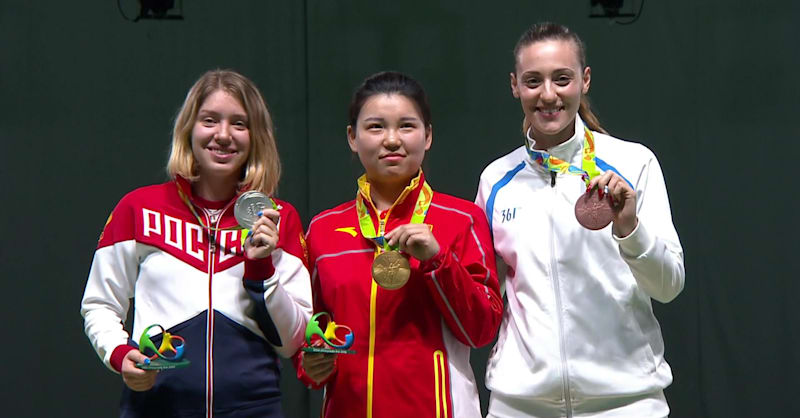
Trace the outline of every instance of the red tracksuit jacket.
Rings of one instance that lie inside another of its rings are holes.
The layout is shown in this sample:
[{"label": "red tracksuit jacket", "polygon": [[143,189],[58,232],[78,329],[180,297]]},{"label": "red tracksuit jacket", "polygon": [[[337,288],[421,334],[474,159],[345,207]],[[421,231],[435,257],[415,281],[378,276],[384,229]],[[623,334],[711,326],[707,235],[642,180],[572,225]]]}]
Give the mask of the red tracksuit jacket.
[{"label": "red tracksuit jacket", "polygon": [[[361,235],[355,199],[318,214],[310,223],[307,238],[315,311],[329,312],[336,323],[349,326],[355,334],[354,354],[338,354],[336,369],[327,382],[323,417],[480,417],[478,394],[469,360],[470,349],[492,342],[498,328],[502,312],[492,243],[486,219],[480,209],[472,203],[449,195],[435,192],[424,223],[430,225],[441,251],[425,263],[410,257],[411,279],[399,290],[387,290],[377,285],[371,277],[371,268],[378,246]],[[424,179],[421,172],[411,183],[391,208],[380,215],[386,223],[385,232],[409,222]],[[369,186],[362,176],[359,187],[374,224],[378,225],[377,213],[368,195]],[[298,376],[308,384],[313,383],[298,366]]]}]

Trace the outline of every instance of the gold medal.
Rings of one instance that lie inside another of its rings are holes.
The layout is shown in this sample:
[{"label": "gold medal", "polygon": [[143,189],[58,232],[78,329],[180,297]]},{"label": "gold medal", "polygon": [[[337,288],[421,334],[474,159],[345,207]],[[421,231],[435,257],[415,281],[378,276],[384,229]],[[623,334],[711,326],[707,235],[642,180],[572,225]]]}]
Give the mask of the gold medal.
[{"label": "gold medal", "polygon": [[388,251],[380,254],[374,259],[372,267],[372,276],[376,283],[387,290],[393,290],[401,288],[408,282],[411,273],[409,261],[397,251]]}]

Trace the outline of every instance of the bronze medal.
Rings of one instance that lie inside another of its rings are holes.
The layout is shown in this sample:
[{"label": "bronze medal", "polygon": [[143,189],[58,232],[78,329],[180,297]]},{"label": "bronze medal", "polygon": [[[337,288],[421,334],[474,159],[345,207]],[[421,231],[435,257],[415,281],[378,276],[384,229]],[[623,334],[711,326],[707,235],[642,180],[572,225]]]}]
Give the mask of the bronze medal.
[{"label": "bronze medal", "polygon": [[600,198],[599,193],[593,190],[591,193],[585,193],[576,201],[575,208],[575,216],[579,223],[584,227],[591,230],[599,230],[604,228],[612,222],[614,214],[614,210],[612,204],[611,199],[607,197]]},{"label": "bronze medal", "polygon": [[410,277],[410,265],[408,259],[402,255],[397,251],[388,251],[380,254],[374,259],[372,267],[372,276],[376,283],[387,290],[393,290],[401,288],[407,283]]}]

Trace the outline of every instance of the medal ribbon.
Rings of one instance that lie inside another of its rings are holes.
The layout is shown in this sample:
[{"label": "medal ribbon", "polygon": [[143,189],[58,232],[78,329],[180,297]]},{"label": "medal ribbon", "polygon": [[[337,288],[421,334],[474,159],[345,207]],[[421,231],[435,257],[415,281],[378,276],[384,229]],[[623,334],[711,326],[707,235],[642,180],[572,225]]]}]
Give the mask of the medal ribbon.
[{"label": "medal ribbon", "polygon": [[[397,246],[390,246],[384,236],[384,230],[385,226],[384,222],[380,220],[380,216],[376,214],[379,221],[379,227],[377,232],[369,213],[369,210],[363,196],[369,192],[369,183],[366,182],[366,175],[364,175],[358,180],[359,188],[356,198],[356,207],[359,218],[359,225],[361,233],[364,237],[372,240],[381,248],[385,251],[397,250]],[[432,200],[433,192],[427,182],[424,180],[412,214],[410,223],[419,224],[423,223]],[[397,203],[403,201],[408,194],[418,186],[420,178],[420,174],[411,181],[397,200],[388,211],[384,219],[388,219],[390,213]]]},{"label": "medal ribbon", "polygon": [[603,173],[597,167],[596,163],[594,139],[593,134],[588,128],[584,127],[584,136],[583,157],[581,163],[581,169],[566,162],[545,152],[532,149],[527,142],[525,147],[530,157],[546,169],[552,172],[580,175],[588,187],[591,179]]},{"label": "medal ribbon", "polygon": [[[205,229],[209,231],[239,230],[244,230],[242,236],[244,237],[249,230],[239,225],[234,226],[230,227],[220,228],[205,225],[201,218],[194,207],[190,200],[183,190],[180,184],[176,184],[179,196],[183,202],[189,209],[196,219],[199,225]],[[271,205],[274,210],[278,210],[278,206],[274,200],[270,197],[268,197]]]}]

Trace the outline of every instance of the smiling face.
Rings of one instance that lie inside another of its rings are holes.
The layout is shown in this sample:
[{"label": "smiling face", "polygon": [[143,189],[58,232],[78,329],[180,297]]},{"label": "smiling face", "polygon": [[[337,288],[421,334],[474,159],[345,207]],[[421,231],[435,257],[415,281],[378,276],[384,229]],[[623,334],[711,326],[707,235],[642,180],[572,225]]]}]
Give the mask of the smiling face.
[{"label": "smiling face", "polygon": [[542,40],[530,44],[520,49],[517,56],[516,73],[510,73],[512,94],[520,100],[527,123],[531,128],[531,135],[535,140],[538,148],[549,148],[565,141],[574,134],[574,121],[580,105],[581,97],[588,92],[590,83],[590,67],[581,68],[577,45],[569,40]]},{"label": "smiling face", "polygon": [[419,111],[412,100],[401,94],[381,94],[370,96],[362,106],[355,125],[347,128],[348,142],[352,151],[357,153],[371,184],[396,186],[407,184],[410,179],[418,173],[426,152],[430,148],[432,140],[431,126],[425,126]]},{"label": "smiling face", "polygon": [[250,149],[250,135],[247,114],[240,102],[228,93],[221,90],[217,90],[207,97],[200,106],[191,133],[191,140],[192,152],[198,167],[199,181],[237,181],[241,178],[242,167],[246,164]]}]

